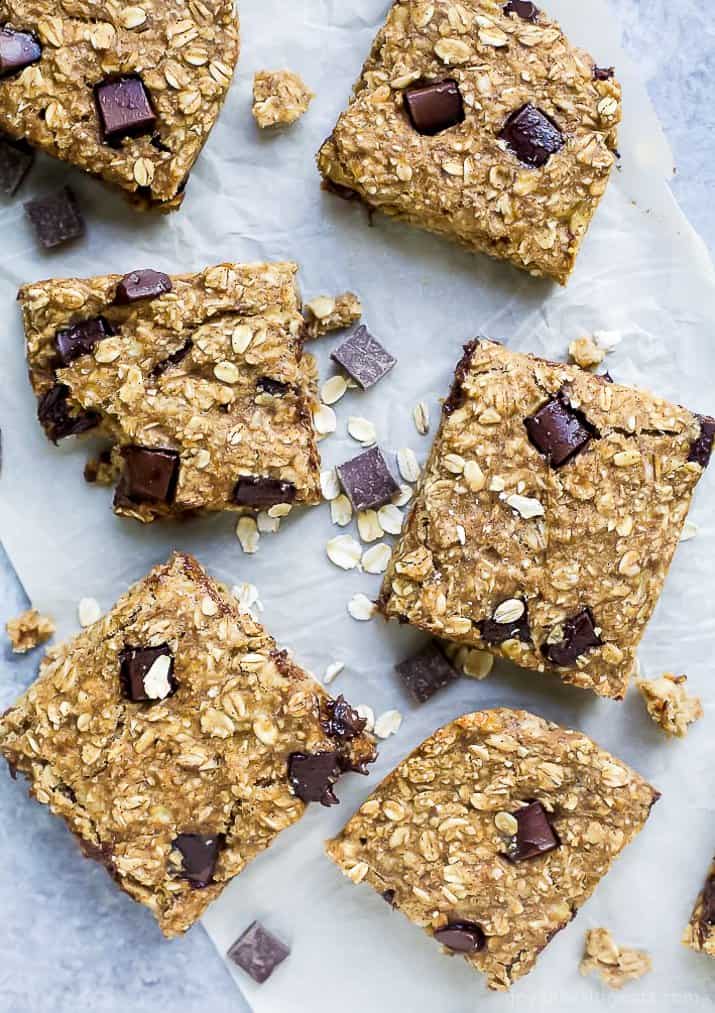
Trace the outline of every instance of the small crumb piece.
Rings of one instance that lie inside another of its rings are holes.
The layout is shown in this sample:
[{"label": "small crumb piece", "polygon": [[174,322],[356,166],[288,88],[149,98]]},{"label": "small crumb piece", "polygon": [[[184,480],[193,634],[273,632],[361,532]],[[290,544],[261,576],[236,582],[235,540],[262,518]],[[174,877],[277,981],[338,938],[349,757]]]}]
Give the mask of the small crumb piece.
[{"label": "small crumb piece", "polygon": [[97,458],[93,458],[87,461],[84,471],[84,478],[87,483],[105,487],[111,487],[115,485],[118,477],[118,469],[116,464],[112,460],[111,450],[104,450]]},{"label": "small crumb piece", "polygon": [[23,654],[35,648],[49,639],[55,633],[55,625],[50,619],[42,615],[35,609],[30,609],[7,622],[6,629],[14,653]]},{"label": "small crumb piece", "polygon": [[297,74],[288,70],[258,71],[254,77],[252,113],[258,125],[262,129],[292,125],[307,111],[315,95]]},{"label": "small crumb piece", "polygon": [[597,343],[592,336],[584,336],[573,341],[569,346],[569,355],[572,361],[581,368],[586,369],[591,369],[596,367],[602,363],[606,355],[606,350]]},{"label": "small crumb piece", "polygon": [[657,680],[640,680],[637,685],[645,701],[649,715],[662,729],[668,736],[685,737],[689,725],[703,716],[703,710],[700,699],[689,695],[685,689],[686,675],[676,676],[670,673],[666,673]]},{"label": "small crumb piece", "polygon": [[91,626],[100,620],[102,615],[101,609],[95,598],[82,598],[78,605],[78,617],[80,625],[84,628]]},{"label": "small crumb piece", "polygon": [[594,970],[598,971],[605,984],[611,989],[619,989],[628,981],[637,980],[653,969],[651,959],[647,952],[626,948],[622,948],[617,945],[608,930],[603,927],[587,931],[586,937],[584,955],[579,967],[581,974],[585,975]]},{"label": "small crumb piece", "polygon": [[357,296],[349,291],[336,297],[322,296],[317,297],[305,306],[306,331],[309,338],[314,339],[324,336],[331,332],[347,328],[358,322],[362,316],[362,306]]}]

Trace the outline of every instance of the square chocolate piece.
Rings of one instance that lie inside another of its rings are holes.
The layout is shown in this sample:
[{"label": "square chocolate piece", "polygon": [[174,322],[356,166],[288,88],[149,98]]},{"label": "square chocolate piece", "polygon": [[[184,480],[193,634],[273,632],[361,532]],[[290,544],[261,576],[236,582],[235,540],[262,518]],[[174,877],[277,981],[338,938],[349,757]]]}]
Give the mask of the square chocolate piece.
[{"label": "square chocolate piece", "polygon": [[487,0],[395,0],[364,67],[349,105],[318,154],[318,167],[330,190],[362,199],[369,207],[540,275],[566,283],[617,159],[617,130],[621,115],[621,88],[614,77],[596,73],[590,56],[571,45],[558,24],[536,4],[520,0],[499,5]]},{"label": "square chocolate piece", "polygon": [[574,367],[519,354],[488,340],[476,340],[466,347],[413,508],[387,572],[379,603],[386,616],[409,622],[436,637],[504,657],[524,668],[557,673],[563,680],[615,699],[624,698],[640,641],[659,598],[695,491],[711,452],[715,429],[713,421],[643,391],[622,386]]},{"label": "square chocolate piece", "polygon": [[142,5],[98,4],[82,0],[59,5],[55,0],[36,0],[32,4],[0,3],[0,130],[123,190],[137,208],[171,210],[181,205],[187,179],[217,119],[230,86],[239,53],[239,26],[233,0],[171,0],[143,0]]},{"label": "square chocolate piece", "polygon": [[449,661],[437,641],[432,641],[418,653],[397,665],[395,669],[405,687],[417,704],[424,704],[441,689],[461,677]]},{"label": "square chocolate piece", "polygon": [[335,701],[275,643],[274,639],[188,555],[177,554],[129,590],[101,620],[49,653],[32,688],[0,718],[0,752],[12,770],[27,776],[33,796],[64,818],[86,855],[102,862],[120,887],[153,912],[166,937],[184,933],[231,881],[284,830],[301,819],[308,801],[290,776],[295,757],[333,757],[321,790],[333,794],[337,779],[347,771],[365,772],[375,757],[374,740],[364,732],[365,724],[343,699]]},{"label": "square chocolate piece", "polygon": [[144,522],[196,511],[256,512],[276,506],[313,505],[320,502],[320,462],[311,414],[317,402],[317,376],[314,358],[303,351],[300,303],[295,284],[296,264],[285,264],[219,265],[195,275],[170,276],[147,268],[126,274],[83,279],[55,280],[24,286],[19,296],[23,309],[31,381],[39,402],[40,421],[53,441],[77,433],[82,419],[92,419],[92,428],[113,443],[112,465],[118,479],[115,512]]},{"label": "square chocolate piece", "polygon": [[361,325],[330,356],[364,391],[371,388],[393,369],[397,361],[369,332],[365,326]]},{"label": "square chocolate piece", "polygon": [[74,194],[69,187],[64,187],[54,193],[30,201],[24,204],[26,213],[35,231],[39,243],[46,249],[51,249],[83,236],[85,229],[84,222]]},{"label": "square chocolate piece", "polygon": [[11,197],[16,193],[33,164],[34,160],[34,154],[29,146],[21,142],[14,142],[0,134],[0,192]]},{"label": "square chocolate piece", "polygon": [[263,984],[290,954],[290,949],[258,922],[254,921],[230,948],[227,955],[232,961],[259,984]]},{"label": "square chocolate piece", "polygon": [[376,509],[390,502],[399,491],[399,486],[393,477],[379,448],[373,447],[357,457],[337,467],[336,471],[341,485],[356,512],[370,509]]}]

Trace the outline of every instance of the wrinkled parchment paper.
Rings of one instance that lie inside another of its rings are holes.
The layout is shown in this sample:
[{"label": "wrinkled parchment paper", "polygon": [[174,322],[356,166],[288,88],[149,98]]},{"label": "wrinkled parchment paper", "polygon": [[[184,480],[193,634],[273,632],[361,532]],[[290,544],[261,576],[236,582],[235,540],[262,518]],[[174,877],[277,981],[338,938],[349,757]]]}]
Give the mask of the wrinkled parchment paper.
[{"label": "wrinkled parchment paper", "polygon": [[[398,1010],[458,1013],[512,1009],[514,1002],[543,1010],[711,1009],[715,987],[712,964],[678,942],[713,849],[711,721],[714,717],[712,567],[715,562],[714,471],[703,480],[693,512],[699,535],[680,547],[666,591],[639,655],[647,675],[685,671],[708,712],[685,742],[668,742],[651,722],[635,692],[622,704],[604,701],[553,680],[500,667],[487,682],[461,681],[420,710],[411,706],[397,684],[391,667],[421,641],[413,631],[351,620],[345,606],[355,592],[377,593],[379,578],[334,569],[323,549],[334,534],[327,505],[289,518],[278,536],[263,536],[258,556],[243,556],[229,516],[144,529],[110,514],[111,492],[86,486],[81,477],[86,450],[71,441],[59,451],[48,444],[35,420],[35,403],[26,379],[20,319],[13,302],[19,284],[44,277],[94,274],[145,267],[179,272],[226,260],[291,258],[300,262],[305,296],[354,288],[362,297],[370,327],[401,362],[372,393],[350,392],[338,406],[339,432],[321,444],[326,464],[338,463],[360,450],[345,432],[349,414],[373,420],[384,448],[412,447],[423,460],[430,444],[414,428],[410,412],[420,398],[429,403],[433,428],[463,341],[481,332],[504,340],[512,347],[561,359],[573,337],[599,329],[620,332],[623,340],[605,364],[619,381],[647,386],[698,411],[715,413],[715,274],[704,247],[676,206],[665,182],[672,170],[671,156],[642,86],[619,46],[619,32],[603,0],[550,0],[549,9],[601,65],[617,64],[626,97],[621,162],[567,291],[377,217],[369,229],[363,210],[321,193],[312,158],[341,110],[388,5],[386,0],[243,0],[243,60],[226,109],[195,172],[182,211],[167,219],[142,218],[91,180],[70,173],[88,217],[88,239],[51,255],[38,254],[18,201],[0,204],[3,379],[0,412],[5,457],[0,492],[0,534],[32,602],[57,618],[61,634],[74,632],[79,597],[94,596],[107,609],[127,586],[177,547],[192,551],[220,580],[258,584],[269,629],[319,676],[336,659],[347,665],[332,689],[379,712],[395,706],[406,715],[401,731],[383,745],[380,763],[371,778],[350,777],[340,785],[341,807],[312,810],[229,887],[203,920],[221,954],[255,917],[291,944],[292,954],[267,984],[259,987],[237,970],[235,979],[256,1013]],[[664,793],[647,827],[618,863],[573,925],[555,938],[532,973],[507,996],[493,995],[459,959],[451,960],[369,889],[353,887],[322,854],[322,841],[338,829],[384,773],[434,729],[466,711],[496,705],[518,705],[586,732],[652,780]],[[306,118],[288,133],[260,136],[249,114],[252,72],[283,65],[299,71],[319,95]],[[585,929],[606,924],[620,942],[646,948],[654,957],[655,972],[616,995],[577,973]],[[22,193],[26,199],[67,174],[43,161]],[[328,376],[330,338],[316,349]]]}]

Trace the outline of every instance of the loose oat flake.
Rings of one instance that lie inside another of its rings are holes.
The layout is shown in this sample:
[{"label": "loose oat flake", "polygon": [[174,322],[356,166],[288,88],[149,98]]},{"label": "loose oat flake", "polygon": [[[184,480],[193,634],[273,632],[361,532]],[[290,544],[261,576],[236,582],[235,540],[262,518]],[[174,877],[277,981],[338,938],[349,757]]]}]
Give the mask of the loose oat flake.
[{"label": "loose oat flake", "polygon": [[361,593],[356,593],[348,604],[348,612],[356,621],[370,621],[375,615],[377,611],[377,606],[365,595]]},{"label": "loose oat flake", "polygon": [[398,450],[397,457],[399,470],[401,475],[406,482],[413,483],[417,482],[420,478],[421,470],[415,454],[410,448],[405,447]]},{"label": "loose oat flake", "polygon": [[84,628],[90,627],[101,619],[102,615],[102,611],[96,599],[90,597],[81,599],[78,605],[78,616],[80,625]]},{"label": "loose oat flake", "polygon": [[329,558],[335,565],[345,570],[351,570],[355,568],[359,565],[362,553],[362,548],[355,538],[349,535],[342,535],[334,538],[329,541],[326,546],[326,551]]}]

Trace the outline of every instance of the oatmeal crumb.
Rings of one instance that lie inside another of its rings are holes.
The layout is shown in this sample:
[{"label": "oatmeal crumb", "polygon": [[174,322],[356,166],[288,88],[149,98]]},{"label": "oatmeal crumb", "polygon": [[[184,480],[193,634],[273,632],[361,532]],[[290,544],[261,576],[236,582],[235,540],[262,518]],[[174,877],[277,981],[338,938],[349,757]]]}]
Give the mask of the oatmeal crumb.
[{"label": "oatmeal crumb", "polygon": [[260,129],[292,125],[305,114],[315,95],[296,73],[286,70],[277,71],[258,71],[254,78],[253,101],[253,115]]},{"label": "oatmeal crumb", "polygon": [[50,619],[40,614],[37,609],[29,609],[15,618],[8,621],[6,625],[6,629],[14,653],[23,654],[32,650],[49,639],[55,633],[55,625]]},{"label": "oatmeal crumb", "polygon": [[677,676],[670,673],[666,673],[656,680],[640,680],[637,685],[644,699],[649,715],[662,729],[668,736],[685,737],[689,725],[703,716],[703,710],[700,699],[687,693],[685,686],[687,679],[685,675]]},{"label": "oatmeal crumb", "polygon": [[325,296],[320,296],[306,304],[304,313],[308,338],[315,339],[324,336],[331,332],[348,328],[359,321],[362,316],[362,306],[359,299],[354,293],[346,292],[335,297]]},{"label": "oatmeal crumb", "polygon": [[575,364],[584,369],[591,369],[596,367],[602,363],[606,355],[606,350],[597,343],[592,336],[584,336],[573,341],[569,346],[569,355],[571,359]]},{"label": "oatmeal crumb", "polygon": [[587,931],[584,954],[579,969],[584,976],[594,970],[598,971],[604,983],[613,989],[620,989],[626,982],[638,979],[653,969],[651,959],[646,952],[618,946],[608,930],[602,927]]}]

